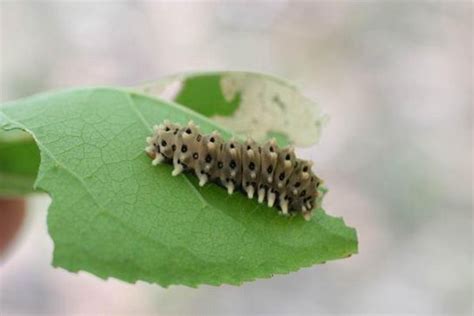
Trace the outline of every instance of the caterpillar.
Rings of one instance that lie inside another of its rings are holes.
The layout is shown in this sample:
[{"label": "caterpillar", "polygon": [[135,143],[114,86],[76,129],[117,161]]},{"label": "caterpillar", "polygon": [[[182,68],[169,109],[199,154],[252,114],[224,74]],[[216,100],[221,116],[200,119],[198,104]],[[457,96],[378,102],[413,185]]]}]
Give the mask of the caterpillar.
[{"label": "caterpillar", "polygon": [[185,171],[194,171],[199,181],[199,185],[203,186],[208,182],[215,182],[226,188],[230,195],[237,190],[243,191],[250,199],[256,196],[260,204],[266,200],[269,207],[278,207],[284,215],[302,214],[306,220],[310,220],[318,195],[318,191],[321,181],[312,171],[313,162],[296,158],[294,148],[290,146],[283,148],[279,148],[274,138],[261,145],[249,137],[243,143],[232,137],[228,142],[224,140],[217,131],[207,135],[203,135],[198,126],[191,121],[185,126],[165,120],[162,124],[154,126],[152,136],[146,138],[147,145],[145,150],[151,159],[153,166],[163,163],[171,163],[174,167],[171,175],[176,176]]}]

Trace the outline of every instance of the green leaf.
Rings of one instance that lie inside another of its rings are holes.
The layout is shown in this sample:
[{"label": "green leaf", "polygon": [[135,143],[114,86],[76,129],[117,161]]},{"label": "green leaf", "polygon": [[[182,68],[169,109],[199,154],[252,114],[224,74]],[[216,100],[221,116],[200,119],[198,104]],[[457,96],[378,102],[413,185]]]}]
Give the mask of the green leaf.
[{"label": "green leaf", "polygon": [[27,194],[33,192],[33,184],[36,178],[39,165],[39,151],[33,139],[26,133],[19,130],[5,131],[0,129],[0,196],[14,196]]},{"label": "green leaf", "polygon": [[275,209],[267,207],[238,193],[229,196],[224,189],[214,184],[200,188],[192,174],[171,177],[171,166],[163,165],[152,167],[149,159],[144,152],[145,138],[151,134],[151,126],[165,119],[183,123],[192,118],[206,133],[218,128],[225,137],[230,137],[230,132],[224,130],[208,119],[179,105],[125,90],[110,88],[88,88],[40,95],[8,104],[0,110],[0,126],[7,128],[21,128],[32,134],[41,152],[41,163],[36,186],[50,193],[52,200],[48,213],[48,228],[54,243],[53,265],[72,271],[85,270],[103,278],[114,277],[130,282],[141,280],[167,286],[173,284],[196,286],[200,284],[234,284],[296,270],[329,260],[346,257],[357,252],[356,230],[346,227],[342,219],[326,215],[323,210],[318,210],[312,220],[307,222],[300,217],[286,218],[278,215]]},{"label": "green leaf", "polygon": [[308,146],[317,142],[327,119],[316,104],[302,94],[299,90],[289,83],[281,79],[272,76],[248,72],[220,71],[222,72],[208,72],[190,73],[166,77],[154,82],[146,83],[134,89],[151,96],[164,98],[178,103],[211,118],[215,121],[244,137],[248,135],[261,142],[267,139],[268,135],[277,135],[282,144],[292,143],[301,146]]},{"label": "green leaf", "polygon": [[227,116],[233,114],[241,102],[240,93],[237,93],[228,99],[224,96],[220,86],[221,78],[221,74],[204,74],[200,76],[191,76],[185,79],[184,80],[182,88],[176,96],[174,100],[178,103],[186,106],[206,116],[212,116],[217,114]]}]

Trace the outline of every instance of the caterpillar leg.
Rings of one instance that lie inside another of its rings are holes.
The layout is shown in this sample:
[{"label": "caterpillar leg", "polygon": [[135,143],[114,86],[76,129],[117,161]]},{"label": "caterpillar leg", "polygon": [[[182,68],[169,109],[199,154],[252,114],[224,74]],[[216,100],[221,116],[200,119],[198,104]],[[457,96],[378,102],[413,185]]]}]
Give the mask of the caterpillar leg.
[{"label": "caterpillar leg", "polygon": [[260,188],[258,191],[258,201],[259,203],[263,203],[265,196],[265,188]]},{"label": "caterpillar leg", "polygon": [[270,189],[269,188],[267,195],[267,199],[268,207],[273,207],[273,206],[275,202],[276,194]]},{"label": "caterpillar leg", "polygon": [[252,185],[248,185],[250,186],[247,186],[246,191],[249,199],[252,199],[254,195],[255,191],[254,187]]},{"label": "caterpillar leg", "polygon": [[287,200],[284,198],[280,198],[280,207],[282,210],[283,215],[287,215],[288,213],[288,200]]},{"label": "caterpillar leg", "polygon": [[176,176],[182,173],[184,169],[182,165],[178,163],[174,165],[174,170],[172,172],[172,176]]},{"label": "caterpillar leg", "polygon": [[159,164],[164,161],[164,159],[163,155],[162,155],[158,153],[157,153],[155,157],[152,161],[152,165],[155,166]]},{"label": "caterpillar leg", "polygon": [[229,181],[228,181],[226,185],[226,186],[228,193],[229,194],[233,194],[235,187],[233,182]]},{"label": "caterpillar leg", "polygon": [[197,176],[199,179],[199,186],[201,186],[201,187],[205,185],[208,181],[208,176],[204,173],[200,172],[202,173],[198,173]]}]

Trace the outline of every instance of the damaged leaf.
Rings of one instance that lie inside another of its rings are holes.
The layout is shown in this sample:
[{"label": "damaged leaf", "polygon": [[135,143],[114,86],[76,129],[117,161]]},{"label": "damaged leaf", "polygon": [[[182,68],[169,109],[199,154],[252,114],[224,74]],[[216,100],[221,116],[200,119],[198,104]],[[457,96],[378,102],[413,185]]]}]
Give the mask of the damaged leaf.
[{"label": "damaged leaf", "polygon": [[308,146],[317,142],[321,134],[322,129],[328,117],[322,113],[317,105],[302,94],[298,89],[281,79],[266,75],[246,72],[214,72],[212,73],[196,73],[186,74],[169,77],[137,87],[137,90],[149,95],[163,98],[180,104],[211,118],[222,126],[226,126],[244,138],[248,135],[260,142],[264,141],[273,135],[278,135],[279,145],[285,145],[289,143],[301,146]]}]

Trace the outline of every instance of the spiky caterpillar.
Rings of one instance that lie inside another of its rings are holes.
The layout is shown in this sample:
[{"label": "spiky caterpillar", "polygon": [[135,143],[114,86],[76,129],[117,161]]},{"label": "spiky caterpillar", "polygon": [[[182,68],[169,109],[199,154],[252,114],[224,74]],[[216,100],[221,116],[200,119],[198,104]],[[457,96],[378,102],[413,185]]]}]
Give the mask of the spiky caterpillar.
[{"label": "spiky caterpillar", "polygon": [[256,194],[260,203],[266,200],[269,207],[278,206],[284,215],[297,213],[301,213],[306,220],[310,219],[312,210],[315,206],[319,186],[321,181],[311,170],[313,162],[296,158],[293,147],[279,148],[273,138],[261,146],[249,137],[243,144],[233,138],[226,142],[216,131],[208,135],[202,135],[198,127],[191,120],[185,127],[164,120],[163,124],[153,126],[153,135],[146,139],[148,145],[145,150],[152,159],[152,165],[156,166],[163,162],[172,163],[174,167],[171,175],[176,176],[186,170],[193,171],[198,178],[200,187],[212,180],[226,188],[229,194],[240,188],[252,199]]}]

